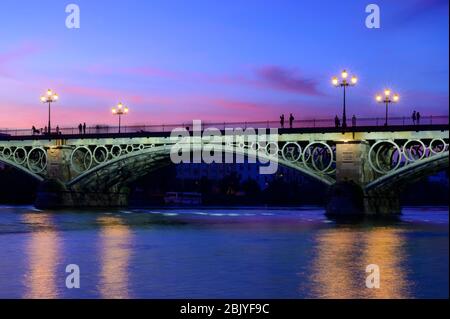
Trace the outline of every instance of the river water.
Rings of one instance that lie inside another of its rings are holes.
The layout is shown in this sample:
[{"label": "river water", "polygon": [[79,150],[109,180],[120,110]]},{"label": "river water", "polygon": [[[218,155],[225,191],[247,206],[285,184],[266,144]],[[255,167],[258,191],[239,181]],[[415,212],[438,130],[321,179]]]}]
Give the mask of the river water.
[{"label": "river water", "polygon": [[[404,208],[401,220],[345,224],[327,220],[322,210],[314,208],[282,209],[146,209],[119,211],[39,211],[31,207],[14,207],[0,206],[0,298],[449,298],[449,261],[448,208]],[[67,289],[66,284],[66,267],[69,263],[78,265],[80,272],[80,289]],[[371,264],[378,265],[380,273],[380,288],[366,288],[366,267]]]}]

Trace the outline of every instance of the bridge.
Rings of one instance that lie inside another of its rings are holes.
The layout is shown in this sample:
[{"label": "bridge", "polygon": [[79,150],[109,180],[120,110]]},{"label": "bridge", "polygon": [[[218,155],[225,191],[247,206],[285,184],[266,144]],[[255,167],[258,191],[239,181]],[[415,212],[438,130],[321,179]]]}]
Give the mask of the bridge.
[{"label": "bridge", "polygon": [[[415,125],[404,118],[393,118],[389,127],[383,126],[383,121],[376,119],[359,119],[354,126],[344,129],[334,126],[334,120],[311,120],[295,121],[290,128],[279,128],[279,122],[202,123],[201,132],[205,133],[214,128],[223,134],[229,129],[242,128],[234,131],[232,141],[224,134],[212,140],[196,136],[192,123],[179,125],[137,126],[122,127],[120,135],[116,127],[97,126],[87,128],[85,133],[75,128],[63,128],[50,134],[34,134],[29,130],[0,130],[0,162],[20,170],[40,182],[40,190],[35,204],[39,207],[85,207],[126,206],[128,198],[128,185],[135,180],[171,163],[171,152],[178,141],[171,138],[171,131],[177,127],[187,135],[183,143],[190,144],[192,153],[205,151],[205,146],[214,146],[214,150],[242,157],[262,159],[269,164],[273,162],[297,170],[322,183],[331,190],[327,210],[331,214],[364,212],[368,214],[391,214],[400,212],[399,193],[402,187],[423,177],[448,168],[449,144],[448,116],[423,118],[421,125]],[[260,141],[248,128],[265,129],[269,135],[266,141]]]}]

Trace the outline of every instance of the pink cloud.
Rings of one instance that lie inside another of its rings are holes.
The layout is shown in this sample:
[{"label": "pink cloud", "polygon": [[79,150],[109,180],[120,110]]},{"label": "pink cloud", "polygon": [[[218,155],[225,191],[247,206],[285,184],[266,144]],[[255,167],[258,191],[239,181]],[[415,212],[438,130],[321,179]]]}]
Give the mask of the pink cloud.
[{"label": "pink cloud", "polygon": [[86,68],[88,73],[101,76],[108,75],[124,75],[152,77],[176,79],[181,78],[183,74],[169,70],[151,66],[122,67],[117,68],[117,67],[108,66],[99,64],[95,64],[90,66]]},{"label": "pink cloud", "polygon": [[102,99],[106,102],[114,103],[119,102],[118,99],[125,103],[129,103],[137,105],[143,105],[147,104],[152,105],[170,105],[176,101],[172,98],[167,96],[144,94],[131,92],[129,91],[113,89],[95,87],[91,87],[80,85],[67,84],[63,84],[59,86],[60,90],[66,94],[71,95],[75,95],[81,97],[88,97]]},{"label": "pink cloud", "polygon": [[33,43],[28,42],[20,45],[8,51],[4,52],[0,52],[0,75],[7,77],[13,77],[13,74],[9,66],[16,61],[17,61],[30,56],[40,51],[39,47]]},{"label": "pink cloud", "polygon": [[197,72],[188,72],[168,70],[162,68],[145,66],[135,67],[123,67],[119,68],[101,65],[95,65],[88,68],[89,72],[99,75],[111,75],[111,74],[131,76],[139,76],[169,79],[179,81],[192,81],[210,84],[220,84],[232,86],[243,86],[270,89],[270,90],[294,93],[303,95],[314,96],[321,96],[324,94],[319,91],[317,81],[302,75],[297,69],[271,65],[257,68],[249,74],[228,75],[224,74],[220,75]]},{"label": "pink cloud", "polygon": [[290,69],[278,66],[267,66],[257,69],[256,72],[257,80],[267,87],[276,90],[284,91],[314,96],[318,96],[322,95],[317,88],[317,82],[303,76],[295,69]]}]

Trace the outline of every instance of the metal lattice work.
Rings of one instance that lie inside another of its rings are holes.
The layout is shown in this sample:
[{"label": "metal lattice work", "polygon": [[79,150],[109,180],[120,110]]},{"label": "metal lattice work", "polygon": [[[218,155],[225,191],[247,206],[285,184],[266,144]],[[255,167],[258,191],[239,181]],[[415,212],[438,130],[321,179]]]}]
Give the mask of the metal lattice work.
[{"label": "metal lattice work", "polygon": [[[277,143],[273,142],[244,142],[228,144],[227,146],[235,148],[236,152],[256,156],[262,155],[266,158],[283,162],[287,162],[291,164],[300,166],[305,169],[318,174],[333,174],[336,166],[335,157],[335,145],[331,146],[324,142],[318,141],[316,142],[304,143],[303,147],[298,142],[290,142],[286,143],[281,146]],[[78,146],[74,148],[70,156],[70,163],[73,170],[80,174],[85,172],[97,166],[126,155],[136,153],[156,146],[153,144],[126,144],[103,145],[98,146],[90,145]]]},{"label": "metal lattice work", "polygon": [[331,175],[335,173],[336,163],[336,149],[335,145],[329,145],[328,143],[321,141],[314,141],[307,143],[303,143],[303,148],[301,142],[288,142],[284,144],[279,152],[279,157],[286,161],[303,168],[316,174],[327,175]]},{"label": "metal lattice work", "polygon": [[[117,179],[130,179],[131,177],[123,177],[132,171],[135,176],[140,175],[144,166],[162,165],[156,161],[164,161],[166,165],[170,164],[170,154],[172,144],[157,145],[153,144],[114,144],[110,145],[84,145],[75,147],[70,154],[70,166],[77,175],[68,185],[97,183],[102,180],[103,185],[111,183]],[[215,143],[215,150],[219,150],[224,153],[230,153],[255,159],[264,160],[264,162],[275,161],[281,164],[301,171],[328,184],[332,184],[334,180],[331,175],[335,173],[335,146],[322,142],[305,142],[299,143],[295,142],[281,143],[270,141],[258,142],[239,141],[231,143]],[[207,143],[191,145],[193,152],[200,152]],[[108,175],[115,175],[114,178]]]},{"label": "metal lattice work", "polygon": [[77,173],[81,174],[97,166],[118,158],[122,156],[154,147],[154,144],[145,145],[143,144],[117,144],[113,145],[90,145],[78,146],[72,150],[70,157],[70,164],[72,169]]},{"label": "metal lattice work", "polygon": [[16,167],[32,175],[37,175],[42,176],[46,174],[46,170],[48,163],[47,151],[43,147],[21,146],[0,146],[0,160],[8,164]]},{"label": "metal lattice work", "polygon": [[384,175],[391,173],[413,163],[441,154],[449,150],[448,140],[439,138],[437,139],[427,139],[429,140],[412,139],[400,141],[392,140],[384,140],[376,141],[370,148],[368,156],[369,164],[372,169],[379,174]]}]

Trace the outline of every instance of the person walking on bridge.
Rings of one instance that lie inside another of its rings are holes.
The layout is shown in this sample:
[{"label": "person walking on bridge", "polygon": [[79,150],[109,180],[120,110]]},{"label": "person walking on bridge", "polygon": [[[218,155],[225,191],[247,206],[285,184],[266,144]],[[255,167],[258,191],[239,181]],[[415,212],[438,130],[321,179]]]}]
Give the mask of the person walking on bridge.
[{"label": "person walking on bridge", "polygon": [[82,134],[82,130],[83,128],[81,122],[78,126],[80,136]]},{"label": "person walking on bridge", "polygon": [[292,113],[290,113],[289,122],[290,127],[292,130],[293,126],[293,122],[295,118],[294,117]]},{"label": "person walking on bridge", "polygon": [[413,125],[416,125],[416,111],[414,110],[412,114]]},{"label": "person walking on bridge", "polygon": [[340,125],[340,121],[338,116],[336,115],[334,120],[335,122],[335,126],[337,129]]},{"label": "person walking on bridge", "polygon": [[420,112],[417,112],[416,115],[416,119],[417,125],[420,125],[420,119],[421,117]]},{"label": "person walking on bridge", "polygon": [[84,121],[83,126],[83,134],[86,134],[86,124]]},{"label": "person walking on bridge", "polygon": [[281,128],[284,128],[285,117],[283,113],[280,117],[280,122]]},{"label": "person walking on bridge", "polygon": [[356,126],[356,117],[354,114],[352,117],[352,127],[355,128]]}]

